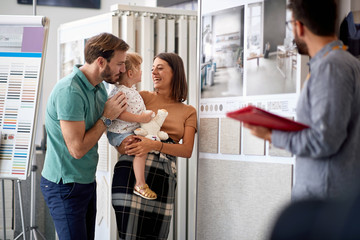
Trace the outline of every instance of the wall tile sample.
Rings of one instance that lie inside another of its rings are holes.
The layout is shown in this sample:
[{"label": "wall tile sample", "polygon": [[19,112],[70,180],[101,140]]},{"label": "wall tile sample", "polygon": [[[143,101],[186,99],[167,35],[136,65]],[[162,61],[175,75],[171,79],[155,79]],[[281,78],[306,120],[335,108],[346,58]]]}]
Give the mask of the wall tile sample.
[{"label": "wall tile sample", "polygon": [[293,168],[291,164],[264,163],[208,159],[201,158],[199,161],[198,176],[197,219],[197,239],[217,240],[220,239],[244,239],[259,240],[268,239],[274,223],[284,206],[288,204],[291,199],[292,175]]},{"label": "wall tile sample", "polygon": [[238,121],[228,118],[221,118],[220,131],[220,153],[225,154],[240,154],[241,152],[240,148],[241,140],[241,123]]},{"label": "wall tile sample", "polygon": [[200,152],[213,153],[218,153],[218,148],[219,128],[219,119],[217,118],[201,118],[200,121],[199,142],[199,150]]},{"label": "wall tile sample", "polygon": [[250,130],[244,127],[243,128],[243,151],[245,155],[265,155],[265,142],[264,140],[254,136],[251,134]]}]

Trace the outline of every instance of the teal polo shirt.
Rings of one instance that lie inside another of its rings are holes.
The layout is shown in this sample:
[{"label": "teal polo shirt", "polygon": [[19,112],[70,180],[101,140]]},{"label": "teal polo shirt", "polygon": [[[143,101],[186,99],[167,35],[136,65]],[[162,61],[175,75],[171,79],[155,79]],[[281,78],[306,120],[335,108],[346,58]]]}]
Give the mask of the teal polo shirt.
[{"label": "teal polo shirt", "polygon": [[95,181],[95,174],[98,161],[98,146],[97,144],[87,153],[80,159],[76,159],[71,156],[68,150],[63,137],[60,126],[60,120],[77,121],[85,121],[85,125],[86,131],[90,129],[102,115],[107,97],[107,93],[104,84],[101,83],[94,87],[79,69],[80,66],[74,66],[72,73],[62,79],[57,83],[52,91],[47,103],[46,112],[45,125],[47,133],[47,150],[42,175],[46,179],[55,183],[59,183],[62,178],[63,184],[73,182],[85,184]]}]

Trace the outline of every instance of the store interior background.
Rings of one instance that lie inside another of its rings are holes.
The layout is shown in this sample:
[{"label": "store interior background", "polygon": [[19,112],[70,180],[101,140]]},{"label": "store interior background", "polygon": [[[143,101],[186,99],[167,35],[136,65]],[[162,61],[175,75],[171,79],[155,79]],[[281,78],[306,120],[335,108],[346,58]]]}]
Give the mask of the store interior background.
[{"label": "store interior background", "polygon": [[[42,6],[38,5],[36,14],[49,17],[50,25],[43,82],[43,86],[39,111],[39,125],[42,126],[45,113],[46,102],[52,89],[57,81],[58,64],[57,59],[57,30],[60,24],[109,12],[110,6],[116,4],[133,5],[153,7],[158,6],[194,10],[198,9],[198,1],[174,0],[131,0],[126,1],[116,0],[101,0],[101,9],[96,9]],[[257,229],[252,226],[242,225],[236,228],[232,228],[233,222],[241,223],[240,219],[249,218],[245,215],[256,206],[249,202],[245,205],[241,205],[236,193],[226,204],[221,197],[213,197],[214,192],[207,192],[203,189],[198,189],[199,193],[198,204],[200,210],[197,225],[198,233],[188,230],[188,234],[180,235],[175,234],[168,239],[221,239],[217,236],[222,236],[226,239],[238,239],[239,232],[245,232],[245,236],[255,236],[247,239],[263,239],[267,232],[247,233],[248,229]],[[217,179],[225,192],[234,191],[228,183],[233,180],[241,186],[239,175],[245,176],[254,169],[259,173],[263,173],[261,181],[266,182],[268,177],[270,178],[281,171],[288,175],[288,170],[285,166],[281,169],[268,168],[256,163],[250,166],[245,162],[233,161],[212,160],[205,164],[203,160],[203,167],[199,175],[199,186],[206,186]],[[47,208],[44,204],[39,188],[36,190],[36,224],[47,239],[55,239],[54,229]],[[16,0],[6,0],[1,3],[0,15],[33,15],[33,9],[31,5],[19,5]],[[355,0],[339,0],[339,19],[343,19],[350,10],[360,10],[360,2]],[[14,221],[7,221],[7,225],[15,229],[14,236],[18,235],[21,231],[17,194],[14,194],[15,202],[7,201],[5,205],[15,207]],[[23,190],[24,208],[27,213],[30,208],[30,186],[30,177],[28,181],[23,181]],[[38,162],[37,180],[39,181],[44,155],[44,151],[38,150],[35,155]],[[38,126],[36,136],[36,145],[40,147],[43,137],[43,128]],[[12,194],[17,191],[11,181],[7,181],[5,195]],[[262,198],[273,197],[268,195],[268,189],[257,189],[257,194]],[[258,94],[256,86],[247,85],[247,94]],[[245,192],[252,189],[253,184],[259,184],[250,177]],[[221,93],[217,95],[211,95],[211,88],[200,97],[221,97]],[[270,59],[260,59],[260,67],[265,66],[267,60],[272,64]],[[243,92],[242,86],[237,86],[234,96]],[[25,225],[29,226],[30,218],[29,214],[25,214]],[[258,71],[255,60],[249,60],[249,64],[254,65],[254,71]],[[12,216],[12,208],[6,211],[7,216]],[[271,44],[271,51],[276,52],[275,44]],[[241,208],[247,208],[246,214],[242,214]],[[256,219],[254,219],[246,224],[256,224]],[[229,91],[229,87],[225,86],[223,92]],[[270,88],[262,87],[264,91]],[[290,92],[293,86],[289,86]],[[258,84],[263,86],[263,82]],[[205,213],[206,209],[210,212]]]}]

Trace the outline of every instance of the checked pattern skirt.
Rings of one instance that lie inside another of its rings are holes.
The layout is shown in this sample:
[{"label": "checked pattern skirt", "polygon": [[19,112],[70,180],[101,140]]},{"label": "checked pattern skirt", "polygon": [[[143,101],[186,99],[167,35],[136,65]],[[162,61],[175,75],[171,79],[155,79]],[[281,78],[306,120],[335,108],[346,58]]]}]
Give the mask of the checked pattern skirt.
[{"label": "checked pattern skirt", "polygon": [[151,239],[164,240],[168,238],[175,197],[176,179],[176,157],[170,155],[149,153],[146,161],[145,172],[145,176],[146,182],[149,186],[157,195],[157,200],[147,200],[138,196],[133,193],[135,182],[135,176],[133,170],[133,156],[121,155],[115,166],[112,187],[112,202],[115,212],[119,236],[123,240],[147,240]]}]

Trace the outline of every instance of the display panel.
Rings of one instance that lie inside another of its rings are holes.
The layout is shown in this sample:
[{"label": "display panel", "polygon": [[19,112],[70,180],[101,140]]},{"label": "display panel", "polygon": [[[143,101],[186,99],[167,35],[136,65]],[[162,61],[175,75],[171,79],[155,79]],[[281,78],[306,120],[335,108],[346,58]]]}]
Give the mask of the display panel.
[{"label": "display panel", "polygon": [[[213,0],[202,0],[200,6],[201,19],[200,28],[200,36],[201,42],[199,60],[200,70],[199,83],[201,87],[199,117],[200,121],[199,132],[205,136],[209,129],[209,123],[213,119],[221,123],[225,122],[226,113],[251,105],[256,106],[284,117],[296,120],[296,106],[303,75],[301,59],[294,44],[292,30],[287,28],[286,21],[291,20],[291,12],[286,8],[287,0],[225,0],[220,2]],[[200,156],[216,159],[250,160],[253,156],[257,156],[257,161],[267,161],[293,163],[294,159],[292,155],[275,148],[267,142],[259,141],[240,125],[240,129],[226,134],[215,134],[204,139],[200,138]],[[220,129],[229,131],[229,128],[223,128],[222,124],[218,124]],[[232,145],[228,148],[233,150],[224,150],[224,146]],[[213,146],[209,147],[210,142],[218,142]],[[236,134],[230,138],[224,136]]]},{"label": "display panel", "polygon": [[38,16],[3,16],[0,19],[0,137],[0,178],[19,179],[24,180],[27,178],[34,145],[34,133],[36,128],[36,124],[40,94],[42,78],[41,78],[44,55],[48,30],[48,22],[45,18]]},{"label": "display panel", "polygon": [[201,87],[201,96],[205,98],[228,96],[242,96],[243,66],[244,40],[244,6],[233,7],[205,14],[202,18],[202,32]]},{"label": "display panel", "polygon": [[290,14],[286,7],[286,0],[232,1],[225,1],[220,4],[210,0],[205,0],[201,6],[202,10],[201,37],[202,41],[200,58],[201,70],[201,98],[208,98],[278,94],[296,93],[297,59],[297,51],[293,41],[292,32],[286,28],[285,20],[290,19]]},{"label": "display panel", "polygon": [[[255,106],[270,112],[296,121],[296,106],[300,91],[301,81],[305,74],[302,59],[298,54],[293,44],[291,31],[286,28],[286,21],[292,18],[286,7],[287,0],[200,0],[201,22],[199,26],[201,43],[199,57],[200,72],[198,81],[201,88],[199,114],[199,150],[197,212],[197,237],[201,239],[265,239],[272,228],[273,220],[285,203],[289,203],[292,184],[292,176],[295,157],[284,150],[276,148],[267,141],[256,137],[243,124],[226,117],[227,113],[249,106]],[[219,206],[215,219],[212,214],[214,206]],[[231,227],[227,228],[223,223],[231,219]],[[225,198],[226,204],[222,204]]]},{"label": "display panel", "polygon": [[[37,5],[56,6],[70,7],[87,8],[91,8],[100,9],[100,0],[60,0],[62,1],[56,0],[37,0]],[[33,0],[17,0],[18,4],[33,4]]]}]

